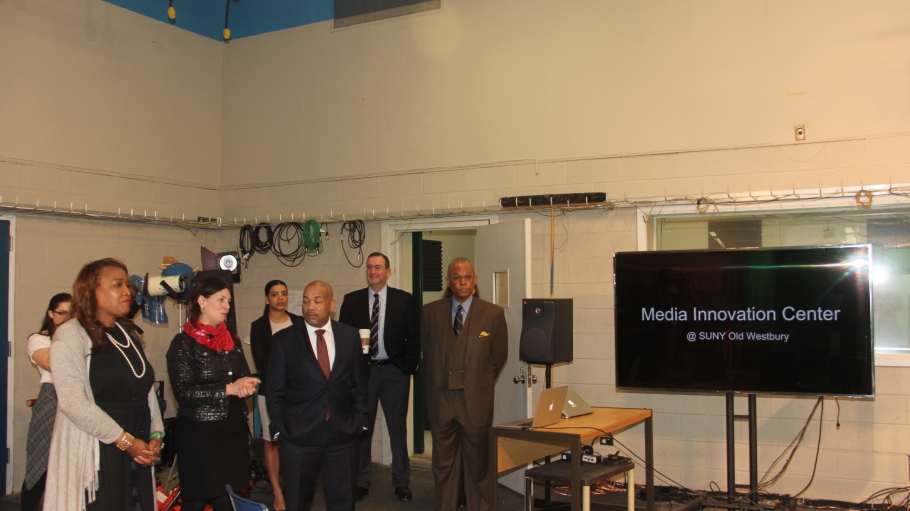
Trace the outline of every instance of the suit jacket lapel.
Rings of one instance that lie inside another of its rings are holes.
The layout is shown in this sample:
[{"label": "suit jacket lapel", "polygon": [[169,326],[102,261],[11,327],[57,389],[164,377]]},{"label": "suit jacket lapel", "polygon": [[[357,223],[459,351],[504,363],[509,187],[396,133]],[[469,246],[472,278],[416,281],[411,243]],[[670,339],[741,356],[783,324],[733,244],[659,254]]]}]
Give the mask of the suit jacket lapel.
[{"label": "suit jacket lapel", "polygon": [[482,306],[478,300],[472,300],[472,303],[465,321],[465,323],[462,335],[467,335],[466,342],[466,357],[471,351],[479,335],[474,325],[481,325],[481,321],[474,321],[472,320],[482,314]]},{"label": "suit jacket lapel", "polygon": [[373,290],[367,285],[366,299],[368,303],[363,303],[359,304],[360,310],[361,318],[366,318],[362,324],[366,325],[370,325],[370,320],[373,319]]},{"label": "suit jacket lapel", "polygon": [[[384,321],[383,328],[383,339],[387,355],[388,355],[388,340],[390,336],[388,331],[391,323],[390,321]],[[392,293],[391,292],[391,288],[387,287],[386,301],[385,306],[385,316],[386,318],[391,316],[390,312],[391,300]]]},{"label": "suit jacket lapel", "polygon": [[302,334],[301,338],[303,343],[302,352],[307,360],[308,358],[310,364],[321,374],[323,373],[318,361],[318,356],[315,352],[311,341],[309,337],[309,332],[305,324],[302,327]]}]

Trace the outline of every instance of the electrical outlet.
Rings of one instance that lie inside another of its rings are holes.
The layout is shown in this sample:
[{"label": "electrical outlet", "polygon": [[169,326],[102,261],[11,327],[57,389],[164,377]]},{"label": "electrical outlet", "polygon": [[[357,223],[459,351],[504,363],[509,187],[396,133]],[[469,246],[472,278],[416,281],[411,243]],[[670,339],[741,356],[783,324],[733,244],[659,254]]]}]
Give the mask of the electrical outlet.
[{"label": "electrical outlet", "polygon": [[801,124],[795,126],[795,140],[797,141],[801,141],[806,139],[806,134],[805,125]]},{"label": "electrical outlet", "polygon": [[612,436],[603,436],[599,438],[600,444],[601,445],[613,446],[613,440]]}]

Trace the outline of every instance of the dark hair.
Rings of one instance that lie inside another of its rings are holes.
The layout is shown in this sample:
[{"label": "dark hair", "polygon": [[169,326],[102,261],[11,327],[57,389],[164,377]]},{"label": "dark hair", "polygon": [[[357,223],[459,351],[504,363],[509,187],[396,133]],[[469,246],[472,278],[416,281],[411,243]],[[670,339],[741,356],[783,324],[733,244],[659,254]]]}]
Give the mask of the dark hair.
[{"label": "dark hair", "polygon": [[72,302],[72,296],[68,293],[58,293],[51,298],[44,316],[40,329],[38,333],[52,337],[56,327],[55,323],[51,319],[47,312],[55,311],[60,304]]},{"label": "dark hair", "polygon": [[[227,283],[219,277],[210,276],[203,278],[196,282],[192,289],[189,297],[188,320],[196,324],[201,314],[201,309],[198,302],[199,297],[209,298],[213,295],[221,291],[226,289],[230,291],[230,288]],[[237,337],[234,332],[230,332],[236,346],[239,346],[240,341]]]},{"label": "dark hair", "polygon": [[386,268],[390,268],[390,261],[388,257],[384,254],[380,252],[373,252],[367,256],[367,261],[369,258],[376,257],[382,257],[385,261],[385,266]]},{"label": "dark hair", "polygon": [[[265,284],[265,296],[268,297],[271,290],[273,286],[279,285],[283,285],[288,290],[288,286],[283,281],[275,279],[277,280],[272,280]],[[269,305],[267,302],[264,309],[263,316],[267,317],[269,312]]]},{"label": "dark hair", "polygon": [[[120,261],[113,258],[104,258],[85,265],[78,274],[73,289],[73,296],[70,317],[75,317],[90,336],[92,343],[91,351],[96,351],[104,346],[106,342],[104,336],[106,328],[97,318],[97,307],[96,290],[99,285],[101,275],[106,268],[120,268],[128,275],[128,268]],[[131,336],[142,342],[141,337],[132,321],[128,317],[116,318],[116,321],[130,331]],[[131,295],[133,294],[133,289],[130,285]]]},{"label": "dark hair", "polygon": [[201,313],[201,308],[198,302],[199,297],[209,298],[213,295],[223,290],[228,289],[227,283],[220,278],[211,276],[202,278],[194,284],[189,297],[188,318],[192,323],[197,323]]}]

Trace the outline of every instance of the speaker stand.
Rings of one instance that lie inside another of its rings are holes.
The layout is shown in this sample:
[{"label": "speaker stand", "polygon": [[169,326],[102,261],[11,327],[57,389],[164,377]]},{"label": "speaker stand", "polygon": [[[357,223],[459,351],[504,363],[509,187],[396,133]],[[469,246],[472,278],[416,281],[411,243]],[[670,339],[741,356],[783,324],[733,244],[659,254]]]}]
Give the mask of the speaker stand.
[{"label": "speaker stand", "polygon": [[[544,480],[544,505],[548,506],[552,505],[551,498],[550,480]],[[552,364],[546,364],[545,377],[545,388],[550,390],[552,383]],[[550,456],[545,457],[545,463],[550,463]]]}]

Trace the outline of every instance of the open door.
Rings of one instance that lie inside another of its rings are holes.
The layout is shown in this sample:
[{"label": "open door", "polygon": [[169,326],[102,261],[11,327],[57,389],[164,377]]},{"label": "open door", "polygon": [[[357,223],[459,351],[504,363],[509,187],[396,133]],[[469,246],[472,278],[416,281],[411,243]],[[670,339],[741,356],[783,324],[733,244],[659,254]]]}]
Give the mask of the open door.
[{"label": "open door", "polygon": [[[478,278],[478,291],[481,297],[504,308],[509,331],[509,353],[507,362],[496,384],[495,393],[494,425],[513,420],[525,418],[531,416],[530,383],[527,372],[527,365],[519,361],[518,355],[522,323],[522,299],[531,296],[531,219],[525,219],[521,221],[506,222],[477,227],[475,243],[475,272]],[[519,493],[524,493],[523,471],[519,470],[502,478],[499,482]],[[514,382],[516,377],[524,376],[519,383]]]}]

